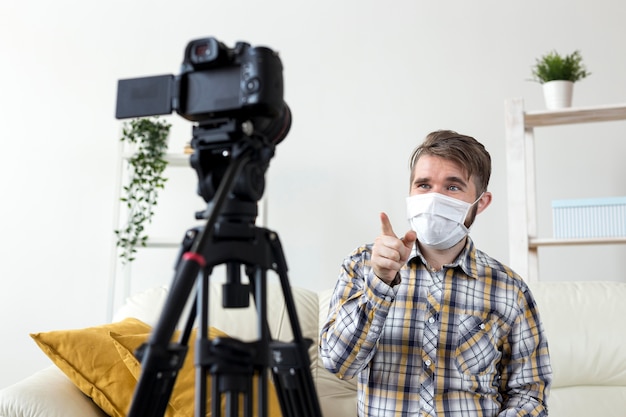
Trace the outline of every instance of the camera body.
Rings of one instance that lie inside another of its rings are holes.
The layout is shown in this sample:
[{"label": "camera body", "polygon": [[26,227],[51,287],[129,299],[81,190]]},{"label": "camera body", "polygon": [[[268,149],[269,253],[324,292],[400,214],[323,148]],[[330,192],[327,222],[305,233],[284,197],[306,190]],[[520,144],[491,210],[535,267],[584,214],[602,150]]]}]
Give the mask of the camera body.
[{"label": "camera body", "polygon": [[214,38],[204,38],[191,41],[186,47],[180,75],[165,75],[119,80],[116,113],[116,118],[120,119],[170,114],[175,111],[185,119],[200,123],[220,118],[244,119],[257,117],[275,119],[289,110],[283,100],[283,88],[282,63],[277,53],[266,47],[251,47],[248,43],[238,42],[234,48],[229,48]]}]

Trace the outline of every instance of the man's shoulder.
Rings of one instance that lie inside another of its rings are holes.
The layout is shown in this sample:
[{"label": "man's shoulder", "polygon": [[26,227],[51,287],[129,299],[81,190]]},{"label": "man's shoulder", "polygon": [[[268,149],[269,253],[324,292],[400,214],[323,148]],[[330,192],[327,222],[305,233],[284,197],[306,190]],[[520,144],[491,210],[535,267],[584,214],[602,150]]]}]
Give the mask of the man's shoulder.
[{"label": "man's shoulder", "polygon": [[356,247],[348,256],[348,258],[361,258],[365,257],[365,258],[369,259],[371,256],[373,245],[373,243],[369,243]]},{"label": "man's shoulder", "polygon": [[481,280],[494,291],[503,294],[507,294],[507,298],[511,300],[510,306],[516,306],[515,310],[519,313],[530,304],[534,303],[533,296],[527,283],[522,277],[506,265],[483,252],[476,250],[475,255],[475,263],[479,278]]},{"label": "man's shoulder", "polygon": [[369,265],[371,259],[372,251],[373,244],[364,244],[354,249],[349,255],[344,258],[343,262],[344,268],[357,269],[364,267]]},{"label": "man's shoulder", "polygon": [[476,248],[474,252],[474,260],[480,272],[481,271],[491,271],[491,273],[496,275],[498,278],[503,279],[524,283],[524,281],[521,276],[514,271],[508,266],[484,252]]}]

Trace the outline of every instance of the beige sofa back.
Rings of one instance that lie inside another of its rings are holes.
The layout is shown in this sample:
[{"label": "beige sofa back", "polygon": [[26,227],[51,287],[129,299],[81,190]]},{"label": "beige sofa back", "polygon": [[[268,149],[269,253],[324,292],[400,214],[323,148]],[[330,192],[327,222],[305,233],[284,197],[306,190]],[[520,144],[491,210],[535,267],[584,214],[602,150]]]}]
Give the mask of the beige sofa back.
[{"label": "beige sofa back", "polygon": [[[550,417],[625,417],[626,410],[626,283],[606,282],[535,283],[532,287],[548,335],[554,374],[554,379],[549,405]],[[0,417],[98,417],[104,414],[85,396],[56,367],[52,366],[0,391]],[[312,360],[311,368],[324,417],[356,416],[356,381],[341,381],[324,369],[318,357],[316,341],[309,351]],[[211,324],[242,340],[257,338],[258,319],[253,307],[241,310],[221,308],[221,288],[216,282],[211,289],[210,314]],[[318,293],[294,287],[292,291],[295,300],[299,321],[304,337],[317,341],[320,324],[325,321],[331,290]],[[113,320],[119,320],[125,317],[136,317],[154,326],[167,294],[166,288],[157,288],[132,297],[118,312]],[[275,339],[288,341],[292,339],[291,328],[280,288],[271,285],[268,297],[268,324]]]},{"label": "beige sofa back", "polygon": [[586,417],[591,416],[614,417],[626,417],[626,283],[610,282],[547,282],[532,285],[532,287],[548,337],[554,375],[554,379],[548,405],[551,417]]}]

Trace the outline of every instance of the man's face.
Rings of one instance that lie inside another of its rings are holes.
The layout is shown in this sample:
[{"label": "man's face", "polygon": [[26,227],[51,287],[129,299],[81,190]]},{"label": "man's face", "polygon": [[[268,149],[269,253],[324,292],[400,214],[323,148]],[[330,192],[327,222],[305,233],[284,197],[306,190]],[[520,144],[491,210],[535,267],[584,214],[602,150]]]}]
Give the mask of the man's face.
[{"label": "man's face", "polygon": [[[448,196],[471,204],[475,202],[478,196],[475,184],[473,178],[469,178],[465,169],[459,164],[454,161],[431,155],[422,155],[417,161],[414,167],[410,189],[410,196],[434,192]],[[479,203],[470,210],[464,224],[468,227],[472,224],[479,208],[481,212],[483,208]]]}]

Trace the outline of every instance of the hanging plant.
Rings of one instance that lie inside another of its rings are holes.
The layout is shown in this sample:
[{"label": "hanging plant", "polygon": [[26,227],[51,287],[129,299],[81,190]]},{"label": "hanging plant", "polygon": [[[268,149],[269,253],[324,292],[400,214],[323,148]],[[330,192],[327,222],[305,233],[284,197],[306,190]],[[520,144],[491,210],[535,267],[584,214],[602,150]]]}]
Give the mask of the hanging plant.
[{"label": "hanging plant", "polygon": [[127,226],[114,231],[117,237],[117,245],[120,250],[120,257],[123,263],[128,263],[134,260],[138,246],[146,246],[148,236],[145,231],[145,225],[150,222],[154,214],[153,208],[157,205],[158,193],[163,188],[167,179],[162,175],[168,163],[164,158],[168,148],[167,139],[172,125],[156,117],[150,118],[138,118],[124,123],[122,136],[120,140],[129,144],[135,150],[128,160],[129,170],[129,182],[123,189],[121,200],[128,208]]}]

